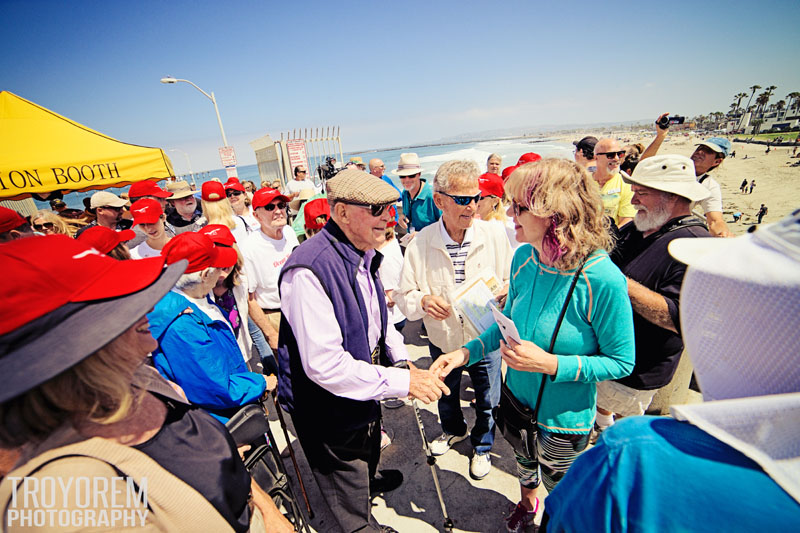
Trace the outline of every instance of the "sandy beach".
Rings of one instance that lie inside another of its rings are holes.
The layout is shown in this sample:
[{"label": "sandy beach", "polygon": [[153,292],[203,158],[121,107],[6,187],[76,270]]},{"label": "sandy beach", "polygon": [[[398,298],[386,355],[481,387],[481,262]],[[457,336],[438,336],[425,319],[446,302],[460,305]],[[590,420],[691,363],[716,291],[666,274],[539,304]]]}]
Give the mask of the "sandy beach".
[{"label": "sandy beach", "polygon": [[[722,193],[724,218],[733,234],[744,234],[751,225],[756,224],[756,214],[761,204],[765,203],[769,210],[761,223],[776,222],[800,206],[800,167],[790,167],[790,164],[800,160],[791,157],[792,147],[772,147],[769,154],[765,154],[766,145],[732,142],[732,149],[736,151],[736,158],[727,158],[720,167],[710,173],[720,184]],[[660,149],[659,154],[677,154],[689,157],[694,149],[694,145],[703,138],[695,136],[687,136],[676,132],[669,135]],[[653,140],[654,135],[627,134],[616,136],[623,145],[639,142],[646,146]],[[751,194],[741,194],[739,187],[745,177],[749,181],[756,179],[756,186]],[[597,131],[558,137],[558,141],[571,142],[588,135],[602,136]],[[738,223],[733,222],[734,212],[741,212],[743,216]]]}]

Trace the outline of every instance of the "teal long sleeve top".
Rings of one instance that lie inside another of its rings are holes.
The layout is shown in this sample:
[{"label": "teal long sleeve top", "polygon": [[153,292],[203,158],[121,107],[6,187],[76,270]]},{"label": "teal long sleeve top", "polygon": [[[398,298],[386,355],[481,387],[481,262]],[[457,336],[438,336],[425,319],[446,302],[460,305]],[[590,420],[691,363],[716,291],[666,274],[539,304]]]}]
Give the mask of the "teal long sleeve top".
[{"label": "teal long sleeve top", "polygon": [[[633,368],[635,355],[632,311],[625,277],[612,262],[605,251],[595,251],[587,260],[571,298],[553,350],[558,359],[558,370],[546,383],[538,416],[538,426],[548,431],[559,433],[587,433],[591,430],[595,416],[597,382],[616,379],[629,375]],[[537,251],[527,243],[516,250],[512,264],[509,292],[503,313],[513,320],[522,339],[533,342],[544,350],[548,350],[555,324],[562,308],[575,271],[559,271],[540,262]],[[506,384],[517,399],[530,408],[534,409],[542,378],[549,377],[539,373],[509,369],[506,376]],[[470,354],[468,365],[478,362],[487,354],[498,349],[501,337],[498,325],[494,324],[466,346]]]}]

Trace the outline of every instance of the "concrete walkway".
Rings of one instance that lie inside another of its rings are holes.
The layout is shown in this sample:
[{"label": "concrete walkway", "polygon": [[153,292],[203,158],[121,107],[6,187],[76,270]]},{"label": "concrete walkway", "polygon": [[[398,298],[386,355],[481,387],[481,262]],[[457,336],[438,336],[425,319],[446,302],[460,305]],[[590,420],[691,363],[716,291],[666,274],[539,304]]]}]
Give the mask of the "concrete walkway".
[{"label": "concrete walkway", "polygon": [[[383,409],[384,427],[394,434],[393,444],[383,451],[379,468],[399,469],[406,476],[403,485],[395,491],[373,499],[373,513],[379,523],[390,526],[401,532],[431,532],[443,530],[443,519],[430,468],[427,463],[413,409],[408,401],[406,406],[396,409]],[[501,435],[497,435],[492,452],[492,470],[486,478],[476,481],[469,477],[469,463],[472,449],[468,439],[457,444],[446,454],[437,458],[437,468],[448,513],[455,523],[454,531],[477,532],[494,532],[505,531],[503,519],[509,505],[519,500],[519,485],[516,478],[516,465],[512,450]],[[295,439],[290,417],[286,416],[292,443],[315,517],[310,522],[314,530],[321,532],[334,531],[338,529],[329,510],[318,489],[300,446]],[[428,368],[431,363],[426,340],[419,336],[420,322],[409,322],[403,331],[411,359],[419,367]],[[271,428],[283,457],[301,507],[303,502],[283,435],[275,412],[270,412]],[[435,403],[428,406],[418,402],[428,441],[435,439],[441,432]],[[470,428],[475,420],[474,410],[468,404],[474,396],[468,374],[464,373],[462,381],[462,410]]]}]

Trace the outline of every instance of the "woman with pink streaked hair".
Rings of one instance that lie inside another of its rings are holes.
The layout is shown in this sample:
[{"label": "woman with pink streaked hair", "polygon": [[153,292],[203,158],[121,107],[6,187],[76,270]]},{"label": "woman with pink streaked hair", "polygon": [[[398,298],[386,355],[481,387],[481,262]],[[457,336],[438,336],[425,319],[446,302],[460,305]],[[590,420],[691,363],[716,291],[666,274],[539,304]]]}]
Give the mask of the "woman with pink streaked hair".
[{"label": "woman with pink streaked hair", "polygon": [[504,189],[512,201],[507,215],[513,216],[517,241],[525,243],[516,250],[512,264],[510,286],[503,314],[512,320],[522,343],[510,339],[505,343],[497,323],[465,346],[436,360],[430,369],[444,376],[457,367],[478,363],[489,353],[499,348],[508,368],[498,416],[509,418],[511,404],[515,403],[530,414],[536,414],[534,423],[520,436],[506,430],[504,434],[514,447],[521,490],[521,501],[510,509],[505,519],[508,532],[524,531],[533,521],[540,506],[537,490],[542,480],[550,492],[588,444],[594,420],[597,382],[626,376],[632,371],[634,363],[633,317],[625,278],[607,255],[612,246],[598,186],[587,171],[572,161],[561,159],[545,159],[520,165],[509,177]]}]

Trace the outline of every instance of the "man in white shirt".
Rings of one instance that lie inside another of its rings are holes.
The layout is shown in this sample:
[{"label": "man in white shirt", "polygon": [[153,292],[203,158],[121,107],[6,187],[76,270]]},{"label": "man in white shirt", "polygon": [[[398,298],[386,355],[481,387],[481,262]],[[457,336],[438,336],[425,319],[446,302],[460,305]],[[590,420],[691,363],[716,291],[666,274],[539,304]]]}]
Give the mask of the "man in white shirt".
[{"label": "man in white shirt", "polygon": [[254,194],[252,205],[253,215],[260,223],[260,230],[249,234],[241,247],[245,262],[245,270],[247,274],[249,298],[249,313],[253,320],[263,332],[273,350],[277,349],[278,333],[280,322],[280,298],[278,288],[278,279],[281,268],[293,250],[299,243],[293,230],[287,226],[288,219],[287,208],[289,199],[277,190],[264,188]]},{"label": "man in white shirt", "polygon": [[308,177],[307,168],[303,165],[299,165],[294,168],[294,180],[288,182],[284,188],[284,194],[291,200],[298,196],[298,195],[302,190],[309,189],[316,192],[316,188],[314,182]]}]

